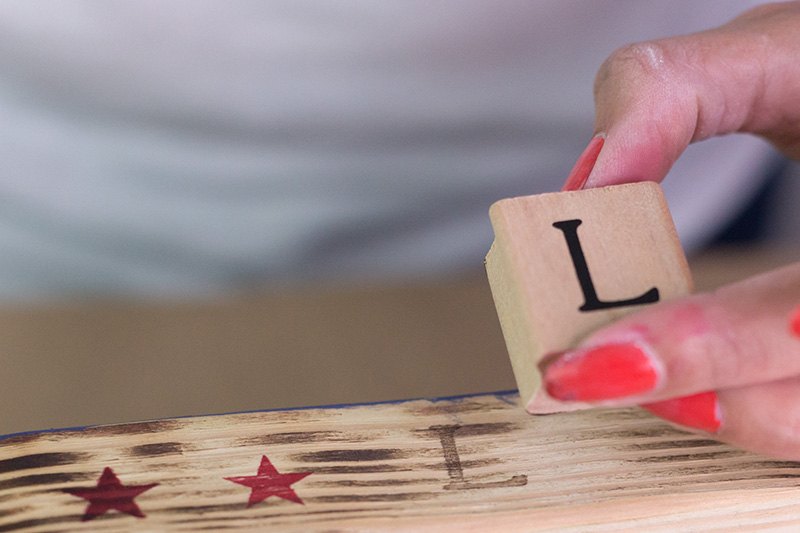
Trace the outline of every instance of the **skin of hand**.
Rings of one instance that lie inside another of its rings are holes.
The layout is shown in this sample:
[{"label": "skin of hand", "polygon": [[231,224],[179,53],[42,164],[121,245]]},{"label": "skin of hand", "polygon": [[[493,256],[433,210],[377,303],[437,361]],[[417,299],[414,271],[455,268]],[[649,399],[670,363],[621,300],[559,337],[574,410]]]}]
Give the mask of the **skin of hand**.
[{"label": "skin of hand", "polygon": [[[705,433],[745,449],[780,458],[800,460],[800,263],[713,291],[654,305],[593,333],[573,351],[548,357],[542,370],[548,394],[558,399],[586,401],[600,405],[639,405],[684,428]],[[763,136],[791,158],[800,159],[800,1],[761,6],[745,13],[724,26],[701,33],[629,45],[614,52],[600,68],[595,82],[596,136],[576,166],[586,172],[576,183],[577,170],[568,178],[567,190],[641,181],[661,181],[689,143],[734,132],[745,132]]]}]

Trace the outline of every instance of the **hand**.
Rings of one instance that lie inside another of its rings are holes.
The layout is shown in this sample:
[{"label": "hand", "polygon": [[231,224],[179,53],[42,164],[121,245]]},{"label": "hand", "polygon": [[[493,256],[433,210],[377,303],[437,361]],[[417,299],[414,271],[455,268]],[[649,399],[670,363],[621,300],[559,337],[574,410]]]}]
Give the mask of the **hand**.
[{"label": "hand", "polygon": [[[800,263],[708,293],[662,303],[631,315],[591,335],[576,349],[550,361],[543,372],[548,393],[559,399],[581,400],[606,405],[640,405],[665,419],[753,451],[800,461]],[[800,157],[800,1],[758,7],[720,28],[697,34],[626,46],[611,55],[598,72],[595,88],[597,134],[567,180],[566,190],[646,180],[661,181],[689,143],[733,132],[748,132],[763,136],[790,157]]]}]

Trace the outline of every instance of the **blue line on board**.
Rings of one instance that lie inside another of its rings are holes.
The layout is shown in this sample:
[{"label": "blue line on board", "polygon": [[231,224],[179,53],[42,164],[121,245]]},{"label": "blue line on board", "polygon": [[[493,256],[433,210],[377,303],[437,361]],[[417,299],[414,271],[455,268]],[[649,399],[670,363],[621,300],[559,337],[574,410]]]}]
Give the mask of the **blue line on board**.
[{"label": "blue line on board", "polygon": [[[506,403],[510,403],[506,397],[516,395],[518,391],[514,389],[487,393],[476,393],[430,398],[414,398],[397,400],[323,405],[319,406],[301,406],[297,407],[250,410],[202,415],[187,415],[155,420],[140,421],[146,422],[215,416],[291,411],[298,411],[314,409],[339,409],[366,406],[381,405],[393,405],[422,400],[426,400],[432,402],[455,401],[482,396],[494,396]],[[82,431],[98,427],[103,427],[117,425],[123,425],[135,422],[120,423],[60,428],[24,431],[0,436],[0,441],[16,437],[73,431]]]}]

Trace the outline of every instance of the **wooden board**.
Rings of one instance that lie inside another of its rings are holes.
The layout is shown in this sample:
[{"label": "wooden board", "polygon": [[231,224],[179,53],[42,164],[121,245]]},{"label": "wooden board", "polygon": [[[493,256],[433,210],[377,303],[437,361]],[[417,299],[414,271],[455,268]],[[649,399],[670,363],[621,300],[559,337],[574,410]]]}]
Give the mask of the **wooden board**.
[{"label": "wooden board", "polygon": [[490,214],[496,238],[486,259],[487,273],[520,394],[528,411],[538,413],[566,410],[577,406],[555,401],[541,393],[538,363],[547,355],[571,348],[592,331],[640,307],[692,292],[691,276],[660,186],[652,181],[571,192],[552,193],[501,200],[491,207]]},{"label": "wooden board", "polygon": [[[456,398],[198,417],[23,434],[0,438],[0,531],[196,531],[206,529],[297,531],[631,531],[720,530],[800,527],[800,464],[756,456],[673,428],[637,409],[591,411],[531,417],[517,406],[514,392]],[[103,491],[91,493],[107,468]],[[256,485],[255,502],[247,507],[253,491],[245,483]],[[95,507],[79,494],[95,498]]]}]

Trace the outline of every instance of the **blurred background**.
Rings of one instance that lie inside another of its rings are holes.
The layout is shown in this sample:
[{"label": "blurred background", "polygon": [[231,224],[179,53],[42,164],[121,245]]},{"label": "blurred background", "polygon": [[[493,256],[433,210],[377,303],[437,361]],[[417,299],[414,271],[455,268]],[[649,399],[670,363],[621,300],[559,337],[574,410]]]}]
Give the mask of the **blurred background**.
[{"label": "blurred background", "polygon": [[[461,394],[515,387],[481,262],[493,238],[487,211],[500,198],[558,190],[593,132],[592,79],[603,58],[625,43],[716,27],[758,1],[711,0],[706,2],[523,0],[378,3],[350,0],[333,4],[308,1],[4,1],[0,8],[0,434],[35,429],[231,411]],[[700,288],[710,288],[798,258],[800,171],[757,138],[733,136],[692,145],[664,183],[669,203]]]}]

